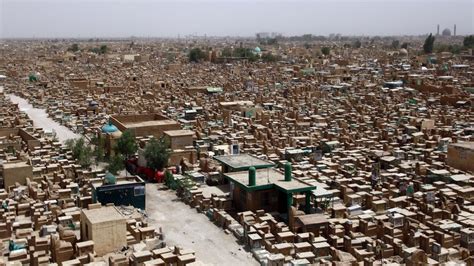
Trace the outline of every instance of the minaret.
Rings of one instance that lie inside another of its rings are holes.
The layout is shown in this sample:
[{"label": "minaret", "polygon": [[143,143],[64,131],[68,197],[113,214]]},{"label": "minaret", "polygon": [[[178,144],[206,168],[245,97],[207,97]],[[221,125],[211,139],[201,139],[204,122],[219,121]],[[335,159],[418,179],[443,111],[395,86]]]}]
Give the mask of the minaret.
[{"label": "minaret", "polygon": [[455,38],[456,34],[456,24],[454,24],[454,32],[453,33]]},{"label": "minaret", "polygon": [[438,23],[437,28],[437,36],[439,36],[439,32],[440,26]]}]

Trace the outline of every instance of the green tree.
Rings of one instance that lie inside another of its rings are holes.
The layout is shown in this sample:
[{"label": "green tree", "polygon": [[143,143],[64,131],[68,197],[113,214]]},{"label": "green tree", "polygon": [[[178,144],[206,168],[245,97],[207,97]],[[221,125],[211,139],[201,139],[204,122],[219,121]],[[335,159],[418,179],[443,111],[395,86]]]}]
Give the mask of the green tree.
[{"label": "green tree", "polygon": [[401,48],[406,49],[408,49],[409,44],[406,42],[404,42],[401,46]]},{"label": "green tree", "polygon": [[77,52],[79,49],[79,45],[76,43],[75,43],[71,45],[72,46],[68,48],[68,51]]},{"label": "green tree", "polygon": [[221,55],[223,57],[232,57],[232,49],[230,47],[226,47],[222,50]]},{"label": "green tree", "polygon": [[448,44],[450,45],[444,44],[439,44],[441,45],[436,45],[434,50],[439,53],[444,52],[449,52],[454,54],[458,54],[462,51],[463,47],[457,44]]},{"label": "green tree", "polygon": [[166,171],[165,174],[165,182],[166,186],[167,186],[171,189],[176,189],[176,182],[175,182],[173,174],[169,171]]},{"label": "green tree", "polygon": [[152,138],[146,146],[144,152],[144,156],[147,162],[147,166],[151,168],[156,171],[157,170],[162,170],[167,165],[170,155],[169,144],[163,137],[159,139]]},{"label": "green tree", "polygon": [[135,139],[134,135],[128,130],[126,130],[117,141],[116,143],[115,150],[116,152],[121,154],[122,155],[127,159],[132,155],[136,153],[138,149]]},{"label": "green tree", "polygon": [[65,145],[68,149],[72,150],[74,146],[75,140],[73,139],[68,139],[65,141]]},{"label": "green tree", "polygon": [[463,47],[457,44],[453,44],[455,45],[449,45],[449,51],[454,54],[460,54],[463,49]]},{"label": "green tree", "polygon": [[433,52],[434,42],[435,42],[435,38],[430,32],[430,34],[425,40],[423,47],[423,51],[427,54],[429,54]]},{"label": "green tree", "polygon": [[393,49],[398,49],[400,45],[400,41],[398,40],[393,40],[391,46]]},{"label": "green tree", "polygon": [[267,62],[275,62],[281,59],[280,58],[279,56],[276,56],[270,53],[263,53],[261,57],[262,61]]},{"label": "green tree", "polygon": [[125,168],[124,159],[122,155],[118,154],[116,155],[111,157],[108,163],[107,169],[111,174],[116,175]]},{"label": "green tree", "polygon": [[238,57],[245,58],[252,62],[257,60],[258,58],[259,57],[255,54],[254,54],[252,50],[248,48],[238,47],[240,48],[235,48],[233,54],[234,57]]},{"label": "green tree", "polygon": [[474,35],[468,35],[470,36],[466,36],[463,41],[463,46],[469,48],[474,48]]},{"label": "green tree", "polygon": [[86,167],[90,166],[93,152],[91,146],[86,144],[85,139],[81,137],[82,138],[76,139],[70,139],[65,142],[66,146],[72,151],[72,155],[79,165]]},{"label": "green tree", "polygon": [[358,39],[353,42],[353,47],[358,49],[359,48],[363,45],[362,44],[360,40]]},{"label": "green tree", "polygon": [[278,40],[275,36],[275,38],[271,38],[267,39],[267,44],[270,45],[274,45],[278,44]]},{"label": "green tree", "polygon": [[108,48],[107,45],[102,45],[99,47],[94,47],[89,49],[89,51],[97,54],[104,54],[108,52]]},{"label": "green tree", "polygon": [[96,164],[98,164],[98,162],[104,161],[105,157],[105,142],[104,138],[93,137],[91,140],[91,142],[94,146],[94,150],[93,154],[94,154],[96,160]]},{"label": "green tree", "polygon": [[100,54],[104,54],[108,52],[108,48],[107,45],[101,45],[100,48],[99,52]]},{"label": "green tree", "polygon": [[322,54],[326,55],[326,56],[330,54],[330,48],[328,47],[322,47],[321,50]]},{"label": "green tree", "polygon": [[199,62],[206,58],[206,54],[199,48],[193,48],[189,53],[189,58],[190,62]]}]

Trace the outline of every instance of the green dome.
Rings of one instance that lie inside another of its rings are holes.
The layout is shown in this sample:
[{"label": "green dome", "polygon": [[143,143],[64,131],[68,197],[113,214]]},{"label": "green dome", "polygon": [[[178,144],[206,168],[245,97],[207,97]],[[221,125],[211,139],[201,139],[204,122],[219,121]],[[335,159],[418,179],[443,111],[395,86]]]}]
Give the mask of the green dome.
[{"label": "green dome", "polygon": [[108,123],[101,128],[103,129],[101,129],[103,133],[113,133],[118,131],[118,128],[114,125],[109,122],[110,123]]},{"label": "green dome", "polygon": [[261,53],[261,49],[259,47],[255,47],[254,51],[257,53]]}]

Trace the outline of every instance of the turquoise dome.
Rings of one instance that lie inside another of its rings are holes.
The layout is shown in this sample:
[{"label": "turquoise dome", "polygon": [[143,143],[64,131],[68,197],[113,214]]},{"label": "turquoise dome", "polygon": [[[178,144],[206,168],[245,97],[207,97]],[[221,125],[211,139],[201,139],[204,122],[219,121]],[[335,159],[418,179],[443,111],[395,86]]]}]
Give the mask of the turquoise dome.
[{"label": "turquoise dome", "polygon": [[258,47],[257,47],[253,50],[257,53],[261,53],[261,49]]},{"label": "turquoise dome", "polygon": [[102,130],[103,133],[113,133],[118,131],[118,128],[114,125],[109,122],[109,123],[103,126],[101,130]]}]

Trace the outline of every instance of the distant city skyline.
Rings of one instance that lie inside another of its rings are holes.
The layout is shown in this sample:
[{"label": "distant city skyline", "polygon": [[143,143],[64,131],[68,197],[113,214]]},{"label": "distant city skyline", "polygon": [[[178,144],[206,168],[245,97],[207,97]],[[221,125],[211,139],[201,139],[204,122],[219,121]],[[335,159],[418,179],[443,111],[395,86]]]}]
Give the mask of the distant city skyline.
[{"label": "distant city skyline", "polygon": [[278,1],[262,0],[258,1],[242,0],[193,0],[179,0],[175,1],[165,0],[130,0],[0,0],[0,38],[124,38],[132,36],[141,37],[174,37],[190,35],[207,36],[253,36],[259,32],[277,32],[287,36],[309,34],[326,36],[330,34],[379,36],[396,35],[411,35],[436,34],[438,23],[441,31],[448,27],[452,32],[455,23],[457,35],[468,35],[474,33],[474,0],[387,0],[367,0],[363,1],[351,0],[299,0],[295,1],[283,0]]}]

